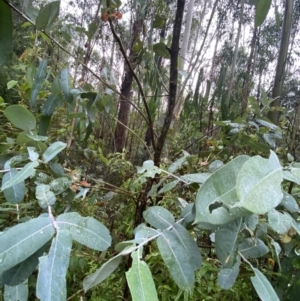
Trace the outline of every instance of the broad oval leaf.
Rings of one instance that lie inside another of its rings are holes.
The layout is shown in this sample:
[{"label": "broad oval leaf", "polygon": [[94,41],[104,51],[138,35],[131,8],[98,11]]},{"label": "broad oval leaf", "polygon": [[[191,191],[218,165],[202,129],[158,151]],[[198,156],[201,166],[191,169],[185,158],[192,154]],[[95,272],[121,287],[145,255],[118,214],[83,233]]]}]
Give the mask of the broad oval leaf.
[{"label": "broad oval leaf", "polygon": [[31,92],[30,101],[30,107],[32,108],[36,107],[36,99],[43,84],[43,82],[46,76],[47,66],[47,60],[42,60],[39,65],[36,72],[35,77],[32,88]]},{"label": "broad oval leaf", "polygon": [[286,209],[291,212],[294,213],[294,212],[298,212],[300,209],[298,204],[294,197],[288,193],[284,191],[283,190],[284,195],[282,200],[280,204],[281,205]]},{"label": "broad oval leaf", "polygon": [[238,174],[237,183],[237,192],[240,201],[234,206],[239,206],[257,214],[264,214],[273,208],[274,208],[281,202],[283,195],[281,187],[281,183],[283,179],[282,168],[276,155],[272,150],[269,160],[257,156],[250,158],[243,166]]},{"label": "broad oval leaf", "polygon": [[11,8],[6,4],[4,0],[0,0],[0,66],[4,64],[10,53],[12,48],[12,15]]},{"label": "broad oval leaf", "polygon": [[269,248],[267,247],[263,241],[257,238],[244,238],[244,240],[239,245],[239,250],[245,258],[258,258],[263,256],[269,252]]},{"label": "broad oval leaf", "polygon": [[28,110],[26,108],[19,105],[11,105],[5,109],[4,114],[9,121],[16,127],[18,128],[26,131],[35,129],[36,125],[36,120],[33,114]]},{"label": "broad oval leaf", "polygon": [[11,178],[6,182],[4,183],[2,183],[1,191],[2,189],[2,191],[8,188],[12,187],[21,182],[22,182],[29,177],[34,175],[35,173],[35,167],[36,167],[40,164],[36,161],[35,161],[27,164]]},{"label": "broad oval leaf", "polygon": [[218,282],[221,288],[228,290],[229,289],[233,286],[239,273],[239,269],[241,261],[239,255],[237,261],[232,268],[222,268],[220,271],[218,278]]},{"label": "broad oval leaf", "polygon": [[[23,181],[11,187],[6,189],[3,191],[6,201],[13,204],[17,204],[22,202],[24,198],[25,194],[25,185],[24,181]],[[2,186],[3,185],[16,175],[19,172],[15,169],[10,169],[10,171],[4,174],[2,182]]]},{"label": "broad oval leaf", "polygon": [[45,7],[41,9],[36,19],[36,28],[39,30],[44,30],[51,26],[55,21],[57,18],[59,14],[60,5],[60,1],[55,1],[45,5]]},{"label": "broad oval leaf", "polygon": [[72,180],[67,177],[59,177],[61,178],[54,179],[50,184],[50,188],[54,193],[56,195],[60,194],[70,187],[72,183]]},{"label": "broad oval leaf", "polygon": [[36,291],[37,297],[43,301],[62,301],[66,300],[67,296],[66,279],[66,275],[69,264],[70,255],[72,246],[72,239],[70,234],[68,230],[59,230],[56,236],[53,240],[51,246],[48,256],[43,256],[39,258],[39,272],[37,282],[37,287]]},{"label": "broad oval leaf", "polygon": [[235,219],[243,214],[242,210],[235,213],[228,211],[228,208],[222,207],[223,203],[227,205],[232,205],[237,201],[236,188],[236,178],[241,168],[249,158],[248,156],[239,156],[227,164],[221,167],[212,174],[202,185],[196,197],[196,216],[195,223],[197,223],[224,224]]},{"label": "broad oval leaf", "polygon": [[42,156],[44,163],[46,163],[53,159],[53,158],[67,146],[67,144],[60,141],[57,141],[50,145],[43,154]]},{"label": "broad oval leaf", "polygon": [[154,206],[147,209],[147,210],[143,212],[143,216],[146,222],[150,224],[152,226],[158,229],[163,230],[173,225],[175,222],[174,216],[166,209],[162,207],[158,206]]},{"label": "broad oval leaf", "polygon": [[122,255],[117,255],[105,263],[96,271],[92,274],[84,278],[83,283],[83,287],[85,292],[104,281],[107,278],[116,270],[120,263],[122,259]]},{"label": "broad oval leaf", "polygon": [[259,0],[259,1],[256,8],[255,21],[255,25],[260,27],[265,20],[271,6],[272,0]]},{"label": "broad oval leaf", "polygon": [[255,276],[251,277],[251,281],[258,295],[262,301],[278,301],[280,300],[277,295],[272,286],[268,280],[264,275],[264,274],[254,267],[253,270],[255,272]]},{"label": "broad oval leaf", "polygon": [[292,226],[293,222],[293,218],[288,214],[286,212],[282,213],[274,209],[272,209],[272,210],[268,212],[268,221],[271,228],[279,234],[283,234],[288,233],[288,232]]},{"label": "broad oval leaf", "polygon": [[28,299],[28,280],[26,279],[25,281],[15,286],[10,286],[6,285],[5,284],[3,298],[4,296],[4,301],[10,301],[14,300],[21,301],[27,301]]},{"label": "broad oval leaf", "polygon": [[55,231],[51,218],[45,216],[36,218],[24,223],[15,226],[9,229],[0,235],[0,274],[12,267],[25,260],[43,246],[47,242],[51,239]]},{"label": "broad oval leaf", "polygon": [[91,217],[83,217],[75,212],[70,213],[66,213],[58,216],[56,220],[60,229],[68,229],[72,235],[72,239],[90,248],[95,250],[102,251],[106,250],[111,244],[111,237],[107,228],[102,224],[95,219]]},{"label": "broad oval leaf", "polygon": [[190,290],[194,284],[195,278],[194,271],[194,267],[187,252],[185,248],[178,239],[174,233],[169,230],[163,230],[162,235],[157,238],[157,242],[160,253],[172,277],[178,286],[183,290]]},{"label": "broad oval leaf", "polygon": [[36,197],[38,201],[41,208],[46,208],[55,204],[56,200],[56,198],[53,192],[51,190],[50,192],[50,187],[49,185],[41,184],[36,187]]},{"label": "broad oval leaf", "polygon": [[139,253],[142,251],[138,250],[131,254],[133,261],[132,265],[128,272],[126,272],[126,277],[133,301],[158,301],[157,293],[151,272],[147,264],[140,258]]}]

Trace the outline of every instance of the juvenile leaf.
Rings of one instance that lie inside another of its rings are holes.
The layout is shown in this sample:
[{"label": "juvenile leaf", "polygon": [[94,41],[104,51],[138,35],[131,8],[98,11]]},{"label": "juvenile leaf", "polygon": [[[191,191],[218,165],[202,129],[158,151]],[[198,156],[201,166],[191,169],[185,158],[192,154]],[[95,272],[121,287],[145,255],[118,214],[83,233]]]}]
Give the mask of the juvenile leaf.
[{"label": "juvenile leaf", "polygon": [[107,278],[116,270],[120,263],[122,259],[122,255],[117,255],[105,263],[96,271],[92,274],[84,278],[83,283],[83,287],[85,292],[104,281]]},{"label": "juvenile leaf", "polygon": [[196,183],[203,184],[211,175],[211,173],[197,173],[193,174],[186,174],[182,176],[180,176],[181,179],[190,183]]},{"label": "juvenile leaf", "polygon": [[272,150],[269,160],[257,156],[250,158],[243,166],[238,174],[237,183],[237,192],[240,201],[234,205],[239,206],[257,214],[264,214],[273,208],[274,208],[281,202],[283,195],[281,187],[281,183],[283,179],[282,172],[282,168],[276,155]]},{"label": "juvenile leaf", "polygon": [[245,238],[239,245],[239,250],[243,255],[246,258],[258,258],[263,256],[269,252],[269,248],[265,245],[263,241],[257,238]]},{"label": "juvenile leaf", "polygon": [[10,53],[12,48],[12,15],[11,8],[6,4],[4,0],[0,0],[0,67],[4,64]]},{"label": "juvenile leaf", "polygon": [[53,240],[51,246],[48,256],[43,256],[39,258],[39,272],[37,282],[37,287],[36,291],[37,297],[43,301],[65,301],[67,296],[66,283],[66,275],[69,264],[70,255],[72,246],[72,239],[70,234],[68,230],[59,230],[56,236]]},{"label": "juvenile leaf", "polygon": [[36,197],[38,201],[41,208],[46,208],[55,204],[56,200],[56,198],[53,192],[51,190],[50,192],[50,187],[49,185],[41,184],[36,187]]},{"label": "juvenile leaf", "polygon": [[152,228],[148,227],[144,224],[141,224],[134,230],[135,240],[146,240],[152,237],[157,236],[160,232]]},{"label": "juvenile leaf", "polygon": [[36,161],[28,163],[26,165],[5,183],[2,183],[1,191],[2,189],[2,191],[8,188],[12,187],[21,182],[22,182],[29,177],[34,175],[35,173],[35,167],[36,167],[40,164]]},{"label": "juvenile leaf", "polygon": [[278,212],[277,210],[273,209],[272,210],[268,212],[268,221],[271,228],[279,234],[284,234],[288,232],[292,226],[293,220],[293,218],[288,214],[284,212],[285,213]]},{"label": "juvenile leaf", "polygon": [[268,280],[263,274],[262,272],[255,268],[253,268],[254,273],[255,271],[255,276],[251,277],[251,281],[258,295],[262,301],[278,301],[280,300],[277,295],[272,286]]},{"label": "juvenile leaf", "polygon": [[13,300],[22,301],[27,301],[28,299],[28,280],[26,279],[25,281],[15,286],[11,286],[5,285],[4,290],[4,301],[15,301]]},{"label": "juvenile leaf", "polygon": [[230,162],[216,170],[202,185],[196,197],[196,216],[195,223],[204,222],[202,223],[219,224],[224,224],[242,215],[242,211],[231,212],[223,206],[223,203],[230,206],[237,202],[236,185],[236,178],[241,168],[249,158],[248,156],[239,156]]},{"label": "juvenile leaf", "polygon": [[53,24],[57,18],[59,14],[60,5],[60,1],[55,1],[45,5],[40,11],[36,19],[36,28],[39,30],[45,30]]},{"label": "juvenile leaf", "polygon": [[160,253],[174,280],[179,287],[183,290],[190,290],[193,285],[195,280],[194,271],[194,267],[190,259],[189,255],[186,251],[185,247],[180,242],[175,234],[169,230],[164,230],[161,236],[158,237],[157,242]]},{"label": "juvenile leaf", "polygon": [[43,154],[42,156],[44,163],[46,163],[53,159],[53,158],[67,146],[67,144],[60,141],[57,141],[50,145]]},{"label": "juvenile leaf", "polygon": [[272,1],[273,0],[259,0],[258,4],[257,5],[255,19],[255,25],[257,26],[261,26],[265,20],[270,8]]},{"label": "juvenile leaf", "polygon": [[168,170],[169,173],[173,173],[177,171],[183,164],[187,159],[190,155],[188,154],[190,153],[184,152],[182,157],[173,162],[172,163],[169,167]]},{"label": "juvenile leaf", "polygon": [[147,210],[143,212],[143,216],[146,221],[147,222],[152,226],[158,229],[163,230],[169,227],[175,223],[175,220],[173,215],[166,209],[162,207],[158,206],[152,206],[147,209]]},{"label": "juvenile leaf", "polygon": [[298,212],[300,209],[298,204],[294,197],[286,192],[283,192],[284,194],[283,198],[280,204],[281,205],[286,209],[291,212]]},{"label": "juvenile leaf", "polygon": [[47,243],[43,246],[33,254],[22,262],[18,264],[10,269],[5,271],[3,274],[3,283],[7,285],[13,286],[21,284],[24,281],[35,271],[38,265],[39,260],[38,258],[43,255],[45,251],[49,248],[49,244]]},{"label": "juvenile leaf", "polygon": [[[6,201],[13,204],[17,204],[22,202],[24,198],[25,194],[25,185],[24,181],[23,181],[11,187],[6,189],[3,191]],[[19,172],[15,169],[10,169],[10,171],[4,174],[2,181],[2,185],[3,185],[16,175]]]},{"label": "juvenile leaf", "polygon": [[239,273],[239,269],[241,261],[239,256],[237,261],[232,268],[222,268],[220,271],[218,278],[218,282],[221,288],[228,290],[233,286]]},{"label": "juvenile leaf", "polygon": [[176,180],[172,181],[166,184],[159,190],[157,194],[165,193],[169,191],[175,187],[179,182],[179,180]]},{"label": "juvenile leaf", "polygon": [[53,194],[58,195],[60,194],[70,187],[72,183],[72,180],[67,177],[59,177],[61,178],[54,179],[50,184],[50,189],[55,193]]},{"label": "juvenile leaf", "polygon": [[36,120],[33,114],[28,110],[26,108],[19,105],[11,105],[5,109],[4,114],[9,121],[16,127],[23,130],[27,131],[30,130],[34,130],[36,126]]},{"label": "juvenile leaf", "polygon": [[190,234],[181,224],[175,223],[172,229],[171,230],[177,237],[181,244],[185,249],[190,259],[194,269],[195,270],[199,269],[202,263],[202,259],[201,254],[197,245],[193,238],[192,238]]},{"label": "juvenile leaf", "polygon": [[47,60],[42,60],[39,65],[36,73],[32,88],[31,92],[30,103],[30,107],[33,108],[36,106],[36,99],[43,84],[43,82],[46,76],[47,64]]},{"label": "juvenile leaf", "polygon": [[149,177],[154,178],[156,174],[160,174],[161,173],[161,169],[155,166],[153,161],[152,160],[148,160],[144,162],[142,167],[137,167],[137,173],[143,173],[144,178],[145,177]]},{"label": "juvenile leaf", "polygon": [[47,242],[51,239],[54,234],[55,230],[53,226],[52,221],[49,217],[39,217],[29,221],[15,226],[9,229],[0,235],[0,274],[28,258],[30,256],[43,246]]},{"label": "juvenile leaf", "polygon": [[72,239],[90,248],[95,250],[102,251],[106,250],[111,244],[111,237],[107,228],[102,224],[93,218],[91,217],[81,217],[76,211],[71,213],[66,213],[58,216],[56,220],[58,224],[60,229],[68,229],[72,235]]},{"label": "juvenile leaf", "polygon": [[65,98],[68,103],[72,103],[73,101],[73,95],[70,90],[69,81],[69,75],[67,67],[66,69],[62,69],[61,72],[60,76],[61,80],[61,87],[64,94]]},{"label": "juvenile leaf", "polygon": [[131,256],[132,256],[133,260],[132,266],[126,274],[126,277],[133,301],[158,301],[157,293],[151,272],[147,264],[141,259],[139,254],[140,250],[136,250],[138,251],[133,252]]},{"label": "juvenile leaf", "polygon": [[30,160],[33,161],[37,161],[39,157],[39,154],[36,152],[35,147],[27,147],[28,155]]}]

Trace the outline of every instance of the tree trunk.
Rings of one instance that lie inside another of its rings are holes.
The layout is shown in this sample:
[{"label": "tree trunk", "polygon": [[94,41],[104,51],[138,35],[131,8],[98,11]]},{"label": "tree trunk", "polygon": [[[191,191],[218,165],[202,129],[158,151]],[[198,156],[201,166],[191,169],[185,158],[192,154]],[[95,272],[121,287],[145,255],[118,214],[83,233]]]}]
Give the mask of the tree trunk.
[{"label": "tree trunk", "polygon": [[[130,104],[126,99],[130,99],[132,86],[133,81],[134,77],[127,63],[124,69],[124,76],[121,87],[121,94],[119,100],[119,106],[118,121],[115,132],[115,150],[121,153],[125,145],[126,137],[126,127],[128,123],[128,119],[130,108]],[[142,28],[142,22],[141,18],[137,18],[134,22],[133,27],[133,37],[130,50],[129,61],[133,69],[135,69],[137,62],[138,57],[138,53],[134,52],[133,47],[135,41],[139,38]]]},{"label": "tree trunk", "polygon": [[[285,4],[285,8],[283,24],[282,31],[281,41],[278,59],[277,64],[275,77],[274,84],[272,92],[272,98],[275,100],[271,104],[271,106],[278,107],[281,105],[280,97],[282,93],[284,80],[285,80],[286,63],[287,59],[289,45],[289,41],[291,30],[293,10],[293,6],[294,0],[286,0]],[[277,123],[278,115],[279,112],[277,110],[273,110],[268,113],[268,117],[273,123]]]}]

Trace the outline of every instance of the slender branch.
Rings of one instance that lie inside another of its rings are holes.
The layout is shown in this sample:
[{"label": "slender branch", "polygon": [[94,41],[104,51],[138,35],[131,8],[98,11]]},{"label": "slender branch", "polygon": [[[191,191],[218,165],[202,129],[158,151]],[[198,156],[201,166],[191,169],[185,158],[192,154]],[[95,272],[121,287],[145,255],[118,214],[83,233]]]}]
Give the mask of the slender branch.
[{"label": "slender branch", "polygon": [[156,144],[154,134],[152,117],[148,106],[143,88],[141,83],[130,62],[129,59],[126,54],[124,47],[120,38],[116,32],[113,25],[111,18],[109,18],[109,22],[112,33],[114,37],[120,48],[120,50],[126,63],[130,70],[137,84],[142,97],[142,99],[148,118],[148,125],[150,126],[151,134],[151,138],[154,151],[156,148]]}]

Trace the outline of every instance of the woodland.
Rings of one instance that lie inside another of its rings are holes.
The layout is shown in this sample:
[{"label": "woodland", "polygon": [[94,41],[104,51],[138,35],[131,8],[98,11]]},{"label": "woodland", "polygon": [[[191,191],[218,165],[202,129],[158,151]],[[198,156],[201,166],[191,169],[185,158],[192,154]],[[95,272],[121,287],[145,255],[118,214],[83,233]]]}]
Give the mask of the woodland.
[{"label": "woodland", "polygon": [[39,300],[44,301],[88,300],[95,301],[168,301],[237,300],[290,301],[300,300],[300,147],[300,0],[28,0],[0,0],[0,300],[13,301]]}]

